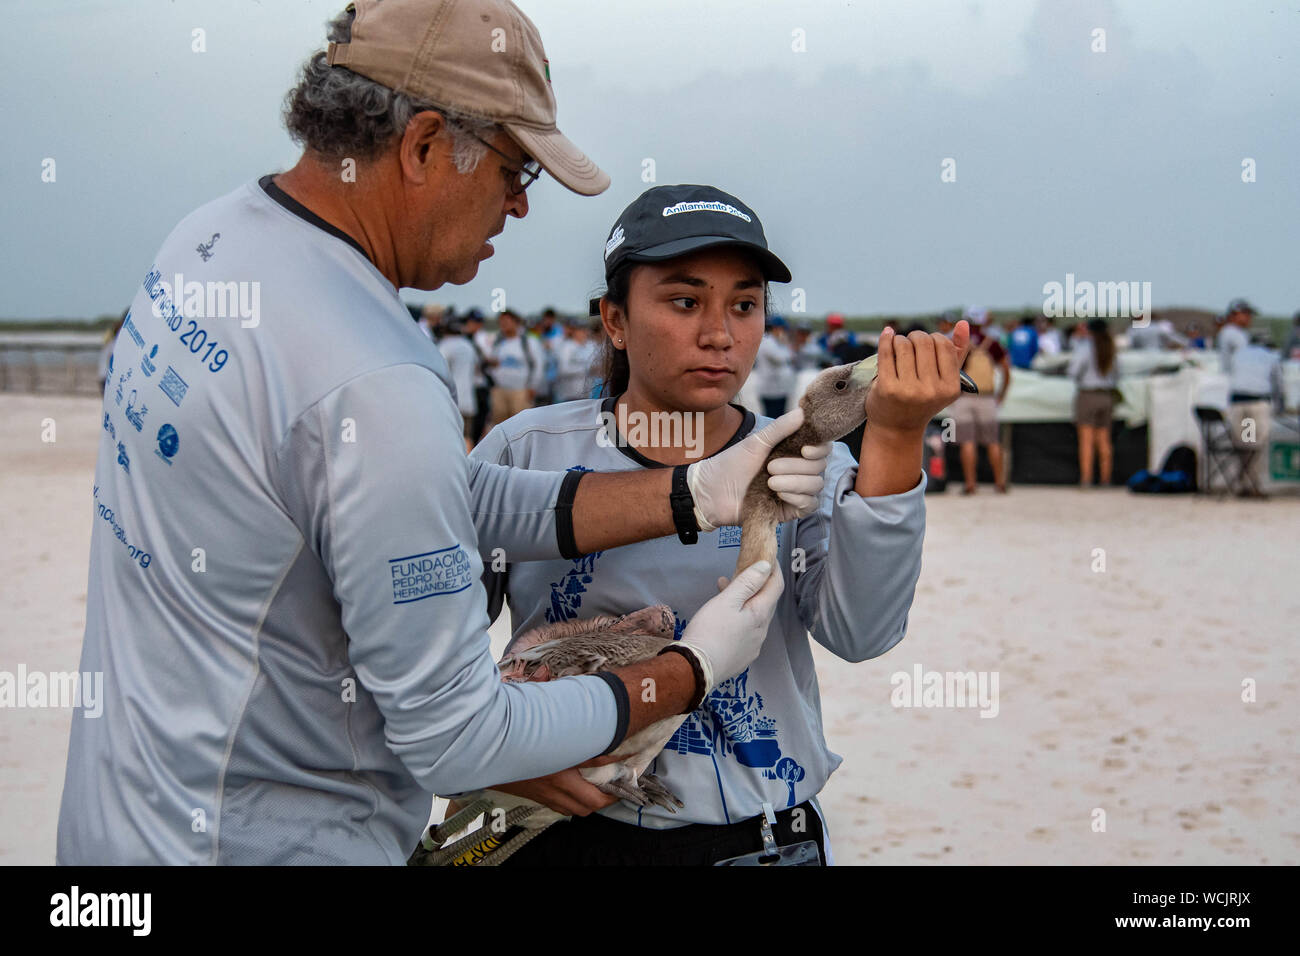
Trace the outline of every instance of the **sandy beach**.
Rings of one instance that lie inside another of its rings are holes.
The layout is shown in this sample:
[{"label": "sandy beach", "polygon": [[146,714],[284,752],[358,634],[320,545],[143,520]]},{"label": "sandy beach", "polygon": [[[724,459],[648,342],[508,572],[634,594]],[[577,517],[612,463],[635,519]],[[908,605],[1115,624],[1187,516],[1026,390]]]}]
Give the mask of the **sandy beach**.
[{"label": "sandy beach", "polygon": [[[906,640],[882,658],[853,666],[817,649],[827,738],[845,761],[822,794],[836,863],[1155,864],[1300,864],[1300,814],[1294,796],[1300,777],[1300,648],[1300,496],[1262,502],[1134,495],[1124,491],[1016,486],[1008,496],[931,495],[924,565]],[[72,671],[78,666],[84,619],[93,471],[99,433],[98,399],[5,394],[0,395],[0,526],[6,546],[0,576],[0,670]],[[71,711],[0,708],[0,864],[51,864]],[[982,717],[978,707],[894,707],[892,674],[922,672],[982,672],[997,679],[996,717]],[[41,441],[45,418],[55,421],[56,441]],[[508,633],[503,618],[493,630],[498,650]],[[1253,681],[1255,700],[1243,702],[1244,681]]]}]

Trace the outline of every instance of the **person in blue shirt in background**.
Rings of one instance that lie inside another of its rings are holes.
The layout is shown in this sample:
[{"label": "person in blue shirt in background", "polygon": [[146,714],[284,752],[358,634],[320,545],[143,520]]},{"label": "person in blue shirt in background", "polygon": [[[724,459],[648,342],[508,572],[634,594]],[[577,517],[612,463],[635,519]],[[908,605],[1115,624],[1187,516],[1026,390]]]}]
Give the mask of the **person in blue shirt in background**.
[{"label": "person in blue shirt in background", "polygon": [[558,400],[555,396],[556,383],[559,373],[559,355],[564,336],[564,330],[554,307],[547,307],[542,312],[532,329],[542,347],[543,361],[543,387],[535,404],[550,404]]},{"label": "person in blue shirt in background", "polygon": [[1037,318],[1034,314],[1027,314],[1022,317],[1019,325],[1010,333],[1008,347],[1011,363],[1014,367],[1028,369],[1039,350],[1038,334],[1035,327]]}]

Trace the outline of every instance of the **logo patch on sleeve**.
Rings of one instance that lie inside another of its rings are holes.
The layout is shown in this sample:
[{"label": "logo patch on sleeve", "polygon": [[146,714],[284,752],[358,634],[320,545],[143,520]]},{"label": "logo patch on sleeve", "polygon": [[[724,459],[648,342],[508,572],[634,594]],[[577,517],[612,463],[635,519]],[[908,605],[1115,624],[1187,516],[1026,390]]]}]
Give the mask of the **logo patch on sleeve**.
[{"label": "logo patch on sleeve", "polygon": [[470,587],[473,582],[472,568],[468,555],[458,543],[447,548],[389,560],[389,568],[393,592],[393,604],[409,603],[427,598],[457,593]]}]

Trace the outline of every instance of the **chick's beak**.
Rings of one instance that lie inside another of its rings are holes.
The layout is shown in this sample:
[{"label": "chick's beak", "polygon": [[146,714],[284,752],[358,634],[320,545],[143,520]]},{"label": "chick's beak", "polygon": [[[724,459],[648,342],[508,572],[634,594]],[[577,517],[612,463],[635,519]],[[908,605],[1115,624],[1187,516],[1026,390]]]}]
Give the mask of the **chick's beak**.
[{"label": "chick's beak", "polygon": [[850,374],[850,382],[857,387],[866,387],[876,377],[878,356],[874,355],[856,362]]}]

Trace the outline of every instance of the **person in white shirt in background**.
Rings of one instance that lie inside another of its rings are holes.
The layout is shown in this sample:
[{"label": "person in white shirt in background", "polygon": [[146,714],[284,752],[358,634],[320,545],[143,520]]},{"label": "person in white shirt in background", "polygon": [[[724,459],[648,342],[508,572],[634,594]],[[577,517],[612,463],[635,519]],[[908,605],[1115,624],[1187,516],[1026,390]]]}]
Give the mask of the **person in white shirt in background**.
[{"label": "person in white shirt in background", "polygon": [[1063,350],[1063,343],[1060,331],[1049,318],[1043,316],[1038,319],[1039,347],[1039,355],[1057,355]]},{"label": "person in white shirt in background", "polygon": [[988,308],[981,306],[972,306],[964,310],[963,317],[979,330],[978,336],[996,341],[1004,350],[1008,344],[1008,331],[1003,326],[992,314]]},{"label": "person in white shirt in background", "polygon": [[794,384],[794,355],[786,338],[787,323],[779,316],[774,316],[768,321],[766,331],[759,345],[753,373],[756,377],[757,390],[766,416],[776,418],[785,413],[790,392]]},{"label": "person in white shirt in background", "polygon": [[1179,334],[1169,319],[1156,319],[1154,314],[1145,318],[1135,318],[1128,329],[1127,341],[1129,349],[1142,350],[1180,349],[1189,347],[1189,340],[1184,336]]},{"label": "person in white shirt in background", "polygon": [[1234,402],[1271,402],[1277,390],[1281,359],[1277,351],[1270,346],[1266,336],[1255,334],[1247,345],[1239,347],[1234,354],[1230,380],[1230,391]]},{"label": "person in white shirt in background", "polygon": [[819,370],[830,365],[830,361],[812,333],[812,325],[805,320],[801,320],[793,327],[793,341],[792,345],[796,371]]},{"label": "person in white shirt in background", "polygon": [[[1250,345],[1250,336],[1248,330],[1256,310],[1245,299],[1235,299],[1229,305],[1226,311],[1224,324],[1218,334],[1216,342],[1223,372],[1228,375],[1231,383],[1234,377],[1233,371],[1236,354],[1239,350]],[[1264,400],[1270,396],[1265,392],[1239,391],[1234,382],[1231,386],[1230,402],[1235,403],[1250,402]]]},{"label": "person in white shirt in background", "polygon": [[474,346],[466,335],[463,325],[457,322],[438,326],[437,346],[446,362],[454,384],[458,408],[462,416],[466,448],[467,452],[473,448],[472,433],[475,412],[474,379],[478,372],[479,358]]},{"label": "person in white shirt in background", "polygon": [[441,325],[446,310],[444,306],[438,304],[428,303],[422,307],[420,316],[417,320],[417,324],[421,331],[431,340],[435,340],[435,331]]},{"label": "person in white shirt in background", "polygon": [[544,356],[540,345],[522,333],[522,321],[516,313],[506,309],[499,315],[499,331],[492,340],[488,361],[494,383],[491,392],[491,422],[489,429],[525,409],[533,407],[534,399],[543,387],[544,373]]},{"label": "person in white shirt in background", "polygon": [[478,443],[486,429],[490,405],[491,378],[487,372],[486,367],[492,335],[484,328],[482,312],[476,308],[470,308],[460,320],[464,336],[474,349],[476,354],[475,372],[473,377],[474,415],[470,436],[471,446]]},{"label": "person in white shirt in background", "polygon": [[565,322],[566,336],[556,344],[558,370],[554,390],[556,402],[562,402],[590,398],[593,364],[599,351],[592,338],[588,321],[580,317],[572,317]]},{"label": "person in white shirt in background", "polygon": [[[1268,451],[1270,439],[1273,395],[1277,388],[1280,371],[1280,362],[1277,353],[1254,339],[1248,330],[1256,311],[1245,299],[1235,299],[1228,306],[1224,322],[1216,341],[1222,368],[1229,378],[1229,433],[1236,445]],[[1256,456],[1251,468],[1259,484],[1266,476],[1267,454]],[[1242,491],[1243,496],[1262,496],[1264,492]]]}]

